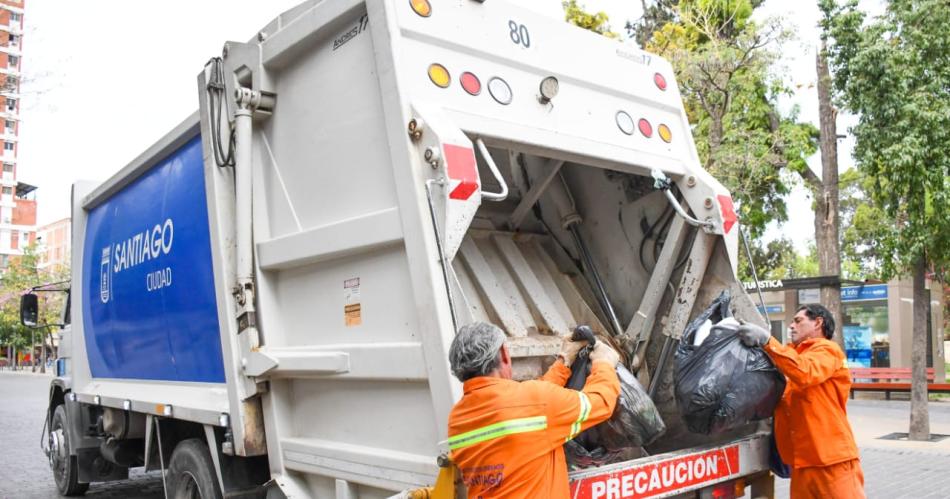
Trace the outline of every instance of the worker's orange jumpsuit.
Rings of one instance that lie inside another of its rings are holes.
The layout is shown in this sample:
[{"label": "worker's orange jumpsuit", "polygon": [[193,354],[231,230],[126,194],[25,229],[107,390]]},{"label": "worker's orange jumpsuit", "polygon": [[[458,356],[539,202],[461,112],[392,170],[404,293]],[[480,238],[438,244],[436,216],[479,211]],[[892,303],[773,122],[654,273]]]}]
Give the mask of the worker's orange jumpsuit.
[{"label": "worker's orange jumpsuit", "polygon": [[815,498],[830,499],[864,498],[864,478],[854,437],[847,417],[846,406],[850,390],[851,381],[844,354],[837,344],[824,338],[808,339],[793,347],[783,345],[772,337],[764,348],[781,372],[786,376],[788,381],[785,393],[775,412],[775,435],[780,457],[792,468],[790,496],[795,499]]},{"label": "worker's orange jumpsuit", "polygon": [[494,377],[478,377],[467,380],[463,385],[464,395],[451,411],[449,418],[448,441],[452,458],[461,471],[470,498],[496,498],[569,499],[567,466],[562,446],[580,432],[609,418],[618,400],[620,385],[615,370],[608,362],[595,361],[582,392],[563,387],[571,372],[561,361],[556,361],[541,379],[521,382]]}]

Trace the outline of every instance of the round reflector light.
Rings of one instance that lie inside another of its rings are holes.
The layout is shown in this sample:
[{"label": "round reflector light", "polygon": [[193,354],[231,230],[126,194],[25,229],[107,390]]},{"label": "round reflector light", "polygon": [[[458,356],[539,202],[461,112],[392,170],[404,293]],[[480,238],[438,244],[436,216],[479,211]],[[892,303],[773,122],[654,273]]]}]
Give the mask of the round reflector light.
[{"label": "round reflector light", "polygon": [[540,95],[540,101],[545,104],[549,102],[558,94],[559,88],[559,83],[557,79],[551,75],[542,80],[539,87]]},{"label": "round reflector light", "polygon": [[428,67],[428,75],[431,81],[436,85],[442,88],[446,88],[449,86],[451,79],[449,72],[442,64],[434,63]]},{"label": "round reflector light", "polygon": [[665,91],[667,87],[667,83],[664,76],[659,73],[655,73],[654,77],[654,81],[656,85],[661,91]]},{"label": "round reflector light", "polygon": [[431,14],[431,6],[428,0],[409,0],[411,7],[414,12],[420,16],[425,17],[429,17]]},{"label": "round reflector light", "polygon": [[641,118],[638,123],[638,127],[642,135],[648,138],[652,137],[653,131],[652,125],[645,119]]},{"label": "round reflector light", "polygon": [[664,124],[660,124],[657,129],[659,135],[662,140],[667,143],[670,143],[672,138],[670,128]]},{"label": "round reflector light", "polygon": [[618,111],[615,118],[617,125],[622,132],[628,135],[632,135],[634,133],[635,125],[633,120],[631,116],[627,113],[623,111]]},{"label": "round reflector light", "polygon": [[491,96],[499,103],[503,105],[507,105],[511,103],[512,99],[512,92],[509,85],[505,81],[498,77],[492,77],[488,83],[488,89]]},{"label": "round reflector light", "polygon": [[481,89],[481,85],[480,81],[477,76],[470,72],[463,72],[460,77],[460,81],[461,85],[465,91],[471,95],[475,96],[480,94]]}]

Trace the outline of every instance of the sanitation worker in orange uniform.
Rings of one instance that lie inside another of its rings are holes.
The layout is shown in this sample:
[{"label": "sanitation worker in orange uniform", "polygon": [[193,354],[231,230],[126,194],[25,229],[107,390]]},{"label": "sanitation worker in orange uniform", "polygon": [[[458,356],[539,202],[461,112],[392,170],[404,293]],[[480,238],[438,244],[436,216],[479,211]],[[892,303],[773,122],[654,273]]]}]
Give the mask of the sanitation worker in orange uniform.
[{"label": "sanitation worker in orange uniform", "polygon": [[565,340],[558,359],[541,379],[521,382],[512,381],[511,360],[502,329],[488,323],[475,323],[461,328],[450,346],[449,359],[453,373],[463,384],[464,394],[449,414],[448,441],[452,459],[461,471],[470,498],[498,498],[569,499],[568,475],[563,445],[579,433],[609,418],[618,400],[620,385],[615,370],[620,355],[603,342],[597,342],[591,354],[592,368],[582,392],[564,388],[571,372],[569,367],[586,343]]},{"label": "sanitation worker in orange uniform", "polygon": [[833,315],[822,305],[805,305],[798,310],[789,329],[793,346],[784,346],[763,329],[752,324],[745,324],[739,327],[739,334],[746,346],[761,346],[788,380],[785,393],[775,412],[774,430],[779,453],[785,463],[792,467],[790,496],[795,499],[817,498],[828,499],[865,498],[863,473],[855,440],[847,418],[846,408],[851,382],[844,354],[838,345],[832,341],[835,329]]}]

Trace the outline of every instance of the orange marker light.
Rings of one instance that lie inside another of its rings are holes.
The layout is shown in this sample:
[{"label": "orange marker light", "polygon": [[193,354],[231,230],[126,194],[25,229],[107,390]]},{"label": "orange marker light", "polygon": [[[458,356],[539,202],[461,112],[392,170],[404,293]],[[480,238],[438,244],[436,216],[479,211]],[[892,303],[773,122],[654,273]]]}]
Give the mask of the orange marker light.
[{"label": "orange marker light", "polygon": [[431,81],[436,85],[442,88],[447,88],[452,80],[447,69],[442,64],[433,63],[428,67],[428,75]]},{"label": "orange marker light", "polygon": [[422,17],[429,17],[431,14],[431,6],[428,0],[410,0],[410,4],[413,11],[417,14]]},{"label": "orange marker light", "polygon": [[661,139],[665,142],[670,143],[672,138],[671,131],[668,126],[664,124],[660,124],[658,127],[658,133]]}]

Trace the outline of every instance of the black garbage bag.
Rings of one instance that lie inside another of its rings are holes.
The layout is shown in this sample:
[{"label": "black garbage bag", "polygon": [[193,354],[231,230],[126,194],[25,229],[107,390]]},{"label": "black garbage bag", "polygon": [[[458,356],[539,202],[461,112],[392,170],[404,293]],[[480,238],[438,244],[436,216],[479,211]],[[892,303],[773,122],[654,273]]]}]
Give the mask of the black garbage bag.
[{"label": "black garbage bag", "polygon": [[[621,364],[616,369],[621,386],[621,390],[616,408],[608,420],[583,432],[565,445],[566,456],[573,467],[598,466],[628,459],[633,452],[635,458],[639,453],[639,448],[651,443],[664,433],[666,428],[655,406],[642,386],[628,369]],[[579,353],[571,367],[572,373],[565,387],[577,390],[582,390],[590,373],[591,363],[589,356],[592,347],[585,347]]]},{"label": "black garbage bag", "polygon": [[[729,326],[718,324],[732,316],[729,307],[731,297],[727,289],[701,314],[688,325],[675,352],[675,394],[681,415],[691,432],[709,435],[719,434],[752,421],[771,417],[784,392],[785,379],[762,348],[749,348],[742,344],[733,321]],[[693,345],[694,336],[707,320],[715,324],[700,345]]]}]

